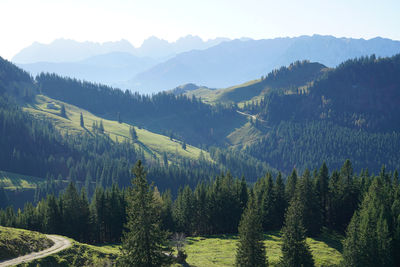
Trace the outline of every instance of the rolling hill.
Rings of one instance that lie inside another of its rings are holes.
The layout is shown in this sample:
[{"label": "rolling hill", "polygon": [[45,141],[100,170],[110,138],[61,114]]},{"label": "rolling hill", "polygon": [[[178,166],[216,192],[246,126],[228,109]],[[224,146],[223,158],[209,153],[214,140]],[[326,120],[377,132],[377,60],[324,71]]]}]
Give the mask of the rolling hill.
[{"label": "rolling hill", "polygon": [[251,81],[238,85],[223,89],[213,90],[206,88],[198,88],[184,93],[190,97],[193,95],[197,97],[201,97],[204,102],[215,104],[216,103],[222,103],[227,104],[231,103],[243,105],[245,103],[253,101],[259,102],[263,97],[271,93],[280,91],[288,93],[293,93],[300,88],[305,87],[310,83],[319,78],[329,69],[319,63],[306,61],[291,63],[288,67],[282,67],[273,71],[260,79]]}]

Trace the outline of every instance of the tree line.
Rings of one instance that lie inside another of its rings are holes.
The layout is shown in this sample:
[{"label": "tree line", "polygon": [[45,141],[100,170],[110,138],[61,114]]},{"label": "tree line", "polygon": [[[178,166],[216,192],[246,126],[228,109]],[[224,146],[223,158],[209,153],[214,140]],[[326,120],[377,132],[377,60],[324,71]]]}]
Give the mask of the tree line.
[{"label": "tree line", "polygon": [[[248,185],[244,178],[235,178],[229,173],[218,175],[209,182],[201,182],[192,190],[188,185],[181,189],[174,201],[169,190],[161,193],[155,187],[152,194],[157,207],[160,229],[170,232],[183,232],[189,235],[203,235],[227,233],[236,233],[241,229],[246,229],[243,217],[256,214],[260,224],[261,232],[276,230],[282,230],[284,243],[295,245],[304,241],[306,236],[318,236],[324,227],[346,235],[343,253],[347,266],[374,266],[378,263],[388,266],[395,266],[400,263],[396,251],[399,246],[400,208],[400,190],[398,172],[388,173],[384,167],[378,175],[370,175],[366,169],[358,175],[354,174],[351,162],[347,160],[339,170],[330,172],[325,164],[313,171],[305,170],[300,176],[295,169],[285,180],[279,172],[275,177],[269,172],[252,185]],[[10,207],[0,212],[0,224],[52,233],[64,234],[85,242],[113,242],[121,240],[127,218],[127,207],[129,201],[125,190],[121,190],[116,186],[106,190],[98,188],[89,202],[84,187],[79,193],[72,182],[63,194],[58,197],[50,195],[35,206],[27,202],[25,209],[16,212]],[[293,240],[292,230],[301,240]],[[290,256],[294,250],[284,247]],[[303,250],[305,257],[308,253],[306,247],[299,250]]]}]

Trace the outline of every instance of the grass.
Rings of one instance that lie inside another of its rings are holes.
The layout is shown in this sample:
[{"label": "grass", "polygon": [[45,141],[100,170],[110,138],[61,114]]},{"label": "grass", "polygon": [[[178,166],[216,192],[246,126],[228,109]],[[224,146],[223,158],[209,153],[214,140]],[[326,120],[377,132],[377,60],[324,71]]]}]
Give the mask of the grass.
[{"label": "grass", "polygon": [[247,145],[250,145],[257,141],[261,139],[265,134],[257,128],[251,125],[250,122],[246,122],[242,127],[236,129],[231,133],[227,136],[227,138],[232,146],[237,147],[243,147]]},{"label": "grass", "polygon": [[40,259],[34,260],[30,262],[17,265],[20,267],[40,267],[67,266],[71,267],[86,266],[114,266],[116,260],[120,252],[119,245],[101,245],[97,246],[80,243],[72,239],[68,238],[72,243],[72,246],[55,254]]},{"label": "grass", "polygon": [[[63,133],[76,134],[88,133],[93,134],[94,132],[92,128],[93,123],[99,123],[102,121],[106,134],[115,142],[132,141],[129,132],[131,125],[99,117],[83,109],[77,107],[48,97],[43,95],[37,95],[34,104],[29,104],[24,107],[24,110],[39,118],[43,118],[50,119],[55,126]],[[209,153],[196,147],[189,145],[186,146],[186,150],[183,149],[180,141],[176,140],[170,140],[170,138],[163,135],[157,134],[141,128],[135,127],[137,133],[138,141],[133,145],[138,148],[142,148],[146,157],[162,159],[163,152],[167,154],[169,161],[173,161],[180,158],[198,159],[202,151],[206,160],[211,160]],[[67,118],[60,116],[61,105],[65,105]],[[80,116],[81,112],[84,118],[85,128],[80,127]]]},{"label": "grass", "polygon": [[0,187],[2,187],[7,190],[26,189],[35,189],[38,183],[42,182],[44,180],[43,179],[36,177],[25,175],[18,174],[4,171],[0,171]]},{"label": "grass", "polygon": [[45,249],[53,245],[53,241],[49,239],[44,235],[36,232],[20,229],[5,227],[0,226],[0,260],[3,260],[12,258],[38,251]]},{"label": "grass", "polygon": [[[190,266],[202,267],[211,266],[219,267],[234,266],[236,249],[238,239],[237,235],[218,235],[220,236],[200,237],[191,237],[187,238],[187,243],[185,249],[188,255],[187,261]],[[341,250],[341,236],[333,234],[324,233],[318,238],[307,238],[307,242],[310,246],[316,265],[317,266],[338,266],[342,259]],[[282,239],[279,232],[276,232],[265,234],[265,242],[266,250],[270,266],[276,266],[282,256],[281,251]]]}]

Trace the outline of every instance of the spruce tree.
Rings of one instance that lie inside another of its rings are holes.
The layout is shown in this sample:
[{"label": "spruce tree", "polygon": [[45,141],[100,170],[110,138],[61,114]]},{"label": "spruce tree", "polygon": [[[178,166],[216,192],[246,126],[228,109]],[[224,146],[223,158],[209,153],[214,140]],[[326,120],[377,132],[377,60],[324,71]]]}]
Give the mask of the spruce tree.
[{"label": "spruce tree", "polygon": [[84,121],[83,116],[81,111],[80,116],[80,125],[82,128],[86,127],[84,125]]},{"label": "spruce tree", "polygon": [[67,118],[65,106],[64,104],[61,105],[60,116],[61,116],[65,118]]},{"label": "spruce tree", "polygon": [[392,218],[390,210],[390,195],[385,186],[382,177],[375,178],[362,202],[360,211],[354,215],[348,228],[346,238],[344,242],[344,249],[343,253],[345,266],[389,266],[394,266],[393,247],[393,242],[389,228],[388,223]]},{"label": "spruce tree", "polygon": [[104,133],[104,128],[102,120],[101,120],[99,125],[99,129],[100,133]]},{"label": "spruce tree", "polygon": [[329,190],[328,186],[329,182],[329,172],[325,162],[324,162],[319,171],[315,183],[315,189],[322,214],[322,218],[325,225],[327,219],[326,217],[326,213],[328,202],[328,198]]},{"label": "spruce tree", "polygon": [[265,249],[262,225],[260,213],[257,207],[253,196],[251,196],[248,202],[248,205],[242,216],[239,226],[239,241],[237,246],[236,261],[236,266],[245,267],[257,267],[268,266],[268,262]]},{"label": "spruce tree", "polygon": [[282,230],[283,238],[282,251],[281,266],[286,267],[305,267],[314,266],[314,261],[309,247],[306,242],[305,230],[303,226],[302,217],[301,211],[303,210],[302,204],[298,198],[294,198],[291,202],[285,217],[285,224]]},{"label": "spruce tree", "polygon": [[275,220],[274,228],[277,229],[281,229],[284,222],[284,217],[287,204],[285,196],[285,186],[282,178],[282,174],[279,172],[276,179],[275,180],[274,188],[275,204],[275,215],[274,222]]},{"label": "spruce tree", "polygon": [[170,262],[169,257],[164,254],[170,252],[170,248],[167,244],[167,236],[166,232],[162,231],[160,227],[160,211],[158,208],[158,204],[155,200],[153,187],[148,184],[143,166],[140,159],[131,171],[135,177],[132,181],[133,186],[128,189],[127,202],[127,222],[126,226],[127,230],[123,236],[121,254],[119,261],[119,266],[128,266],[153,267],[166,265]]},{"label": "spruce tree", "polygon": [[292,173],[291,174],[287,179],[285,189],[285,193],[288,204],[289,203],[294,195],[298,178],[296,169],[293,169]]},{"label": "spruce tree", "polygon": [[134,126],[131,126],[130,129],[130,135],[132,139],[133,143],[134,142],[136,141],[138,137],[135,129]]}]

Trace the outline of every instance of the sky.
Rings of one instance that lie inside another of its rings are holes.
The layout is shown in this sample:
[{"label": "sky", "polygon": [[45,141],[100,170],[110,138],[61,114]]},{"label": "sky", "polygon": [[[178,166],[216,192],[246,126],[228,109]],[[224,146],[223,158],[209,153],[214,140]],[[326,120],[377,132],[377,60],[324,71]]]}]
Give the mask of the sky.
[{"label": "sky", "polygon": [[9,59],[21,50],[34,42],[49,43],[58,38],[72,39],[78,41],[104,42],[125,39],[137,47],[148,37],[155,36],[172,42],[183,36],[190,34],[199,36],[204,40],[220,37],[236,38],[247,37],[259,39],[317,34],[369,39],[379,36],[400,41],[400,0],[394,0],[238,0],[72,0],[0,0],[0,56]]}]

